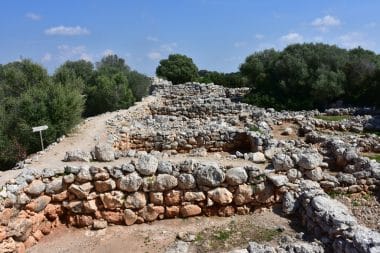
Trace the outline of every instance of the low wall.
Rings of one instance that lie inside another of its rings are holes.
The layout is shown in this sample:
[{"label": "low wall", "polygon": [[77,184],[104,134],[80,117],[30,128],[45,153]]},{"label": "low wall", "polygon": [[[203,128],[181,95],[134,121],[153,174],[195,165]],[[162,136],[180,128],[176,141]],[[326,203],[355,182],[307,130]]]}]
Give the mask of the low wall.
[{"label": "low wall", "polygon": [[151,222],[158,219],[204,215],[230,216],[236,214],[246,214],[258,207],[269,206],[280,202],[284,189],[275,185],[268,179],[263,171],[250,166],[244,167],[228,168],[222,167],[215,163],[205,164],[198,163],[192,160],[187,160],[177,164],[166,161],[160,161],[152,155],[142,155],[136,161],[118,166],[95,167],[90,164],[79,167],[69,166],[59,170],[27,170],[14,181],[6,185],[6,198],[3,202],[4,208],[0,214],[1,225],[0,230],[0,243],[0,249],[6,245],[18,245],[18,247],[30,247],[47,234],[60,222],[77,227],[90,227],[94,229],[104,228],[109,224],[118,224],[131,225],[136,223]]}]

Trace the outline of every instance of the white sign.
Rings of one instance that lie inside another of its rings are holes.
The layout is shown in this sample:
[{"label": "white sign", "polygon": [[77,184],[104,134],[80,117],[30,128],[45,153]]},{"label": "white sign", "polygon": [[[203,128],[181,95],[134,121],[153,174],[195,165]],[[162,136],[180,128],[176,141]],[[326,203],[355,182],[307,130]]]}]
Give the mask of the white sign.
[{"label": "white sign", "polygon": [[43,126],[32,127],[33,132],[37,132],[42,131],[48,129],[48,126],[47,125],[43,125]]},{"label": "white sign", "polygon": [[42,135],[42,131],[48,129],[48,126],[47,125],[43,125],[43,126],[32,127],[32,131],[35,132],[39,132],[41,144],[42,150],[43,152],[44,148]]}]

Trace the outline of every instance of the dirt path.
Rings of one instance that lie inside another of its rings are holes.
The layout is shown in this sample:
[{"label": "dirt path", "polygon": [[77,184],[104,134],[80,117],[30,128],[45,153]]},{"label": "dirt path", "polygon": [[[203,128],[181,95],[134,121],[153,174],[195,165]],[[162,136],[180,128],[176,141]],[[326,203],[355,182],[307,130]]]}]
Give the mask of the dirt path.
[{"label": "dirt path", "polygon": [[[108,112],[97,116],[91,117],[86,119],[80,124],[65,138],[61,142],[45,151],[43,155],[31,155],[31,162],[28,167],[44,169],[42,168],[57,168],[65,166],[66,163],[62,161],[66,152],[77,149],[85,151],[91,151],[98,141],[102,142],[107,141],[108,135],[108,130],[112,128],[111,126],[107,124],[107,121],[115,118],[115,117],[124,115],[127,113],[134,114],[146,111],[147,105],[157,100],[157,97],[150,96],[145,98],[140,102],[138,102],[127,110],[120,110],[113,112]],[[16,177],[22,170],[11,170],[9,171],[0,172],[0,186],[4,185],[6,181]]]},{"label": "dirt path", "polygon": [[[150,224],[142,224],[130,226],[110,226],[103,230],[95,231],[73,228],[68,228],[63,226],[42,239],[38,244],[28,250],[29,253],[63,253],[70,252],[93,253],[114,253],[123,252],[128,253],[163,252],[175,241],[176,235],[180,232],[189,232],[195,235],[208,231],[212,235],[230,228],[232,223],[238,224],[242,227],[247,226],[253,226],[256,228],[276,229],[280,227],[284,230],[281,234],[272,238],[268,243],[273,245],[277,245],[278,237],[287,235],[294,238],[296,233],[295,229],[291,225],[291,220],[280,216],[268,210],[260,213],[255,213],[248,215],[238,215],[230,217],[199,217],[183,219],[172,219],[157,221]],[[257,240],[257,238],[243,238],[239,236],[242,241],[236,242],[225,240],[221,241],[217,240],[218,245],[213,245],[219,249],[208,249],[206,251],[199,245],[201,236],[197,236],[197,239],[191,244],[189,253],[201,252],[225,252],[235,248],[234,244],[238,244],[241,249],[248,245],[247,241]],[[234,232],[239,234],[239,230]]]}]

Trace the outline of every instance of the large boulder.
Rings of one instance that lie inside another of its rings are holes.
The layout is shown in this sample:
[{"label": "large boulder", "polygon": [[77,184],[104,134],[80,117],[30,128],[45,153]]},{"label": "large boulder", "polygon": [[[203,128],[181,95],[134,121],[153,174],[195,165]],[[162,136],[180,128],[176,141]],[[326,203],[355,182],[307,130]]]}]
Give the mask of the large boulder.
[{"label": "large boulder", "polygon": [[216,187],[220,185],[225,179],[225,175],[223,171],[221,170],[217,164],[211,164],[207,165],[200,165],[196,172],[196,179],[198,186]]},{"label": "large boulder", "polygon": [[233,194],[225,188],[219,187],[212,190],[208,191],[208,197],[216,203],[223,205],[225,205],[231,203],[233,199]]},{"label": "large boulder", "polygon": [[95,147],[95,157],[97,161],[105,162],[109,162],[115,160],[115,154],[113,149],[111,145],[107,144],[97,144]]},{"label": "large boulder", "polygon": [[285,154],[275,154],[272,159],[272,163],[275,170],[276,171],[287,171],[293,168],[294,167],[294,163],[290,156],[289,156]]},{"label": "large boulder", "polygon": [[188,174],[182,173],[184,174],[180,174],[177,179],[178,179],[178,185],[179,189],[185,190],[194,189],[196,186],[196,182],[194,176],[192,174]]},{"label": "large boulder", "polygon": [[167,174],[159,174],[156,178],[154,186],[154,190],[159,192],[161,191],[165,191],[170,190],[176,187],[178,184],[177,178],[171,175]]},{"label": "large boulder", "polygon": [[315,152],[305,152],[300,154],[298,164],[301,168],[308,170],[310,170],[314,169],[318,167],[322,164],[323,160],[323,158],[319,153]]},{"label": "large boulder", "polygon": [[26,189],[25,187],[25,192],[29,194],[29,195],[36,196],[40,195],[41,193],[45,191],[46,187],[45,183],[44,183],[40,180],[34,180]]},{"label": "large boulder", "polygon": [[157,169],[158,165],[158,160],[155,156],[149,155],[142,155],[138,160],[138,161],[136,165],[136,170],[142,175],[147,176],[154,175]]},{"label": "large boulder", "polygon": [[228,184],[233,186],[242,184],[246,182],[248,178],[248,177],[247,173],[245,169],[241,167],[230,168],[226,173],[226,181]]},{"label": "large boulder", "polygon": [[135,193],[128,195],[126,199],[124,204],[125,206],[125,208],[132,209],[140,209],[144,207],[147,203],[146,197],[144,192],[135,192]]},{"label": "large boulder", "polygon": [[23,218],[14,218],[16,219],[12,219],[8,225],[7,231],[7,235],[9,236],[13,236],[16,241],[25,241],[29,236],[32,231],[33,222],[29,219]]},{"label": "large boulder", "polygon": [[143,179],[135,172],[134,172],[118,179],[117,184],[118,189],[123,190],[121,191],[133,192],[137,191],[140,187],[143,181]]},{"label": "large boulder", "polygon": [[84,162],[90,162],[91,158],[91,156],[90,152],[86,152],[81,150],[75,150],[73,151],[67,151],[64,158],[64,161],[69,162],[75,161]]}]

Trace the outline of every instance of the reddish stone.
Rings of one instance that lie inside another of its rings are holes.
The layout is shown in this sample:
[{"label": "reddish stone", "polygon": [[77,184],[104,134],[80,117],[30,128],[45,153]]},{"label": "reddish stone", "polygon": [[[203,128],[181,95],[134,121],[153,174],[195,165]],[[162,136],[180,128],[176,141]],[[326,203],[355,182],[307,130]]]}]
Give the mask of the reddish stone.
[{"label": "reddish stone", "polygon": [[149,206],[146,206],[137,213],[146,221],[153,221],[157,219],[158,215],[159,215],[155,209],[152,205],[147,205]]},{"label": "reddish stone", "polygon": [[44,221],[44,223],[43,221],[39,227],[39,230],[45,235],[49,234],[50,233],[52,229],[52,225],[50,221]]},{"label": "reddish stone", "polygon": [[235,214],[235,210],[233,206],[224,206],[220,208],[219,207],[218,214],[219,216],[223,217],[227,217],[231,216]]},{"label": "reddish stone", "polygon": [[0,244],[5,238],[6,240],[6,227],[4,226],[0,226]]},{"label": "reddish stone", "polygon": [[169,206],[177,205],[181,203],[181,198],[182,192],[177,190],[172,190],[167,192],[166,192],[164,197],[165,201],[165,204]]},{"label": "reddish stone", "polygon": [[38,241],[40,241],[43,237],[44,236],[42,232],[40,231],[42,230],[37,230],[37,231],[33,233],[33,237]]},{"label": "reddish stone", "polygon": [[108,222],[114,224],[122,224],[124,219],[123,218],[123,213],[119,212],[111,211],[102,211],[101,214],[103,219],[104,219]]},{"label": "reddish stone", "polygon": [[45,215],[48,219],[52,221],[53,220],[58,219],[63,213],[62,207],[61,205],[53,204],[48,204],[44,210]]},{"label": "reddish stone", "polygon": [[52,195],[52,200],[56,202],[61,202],[67,199],[68,199],[69,195],[68,191],[66,190],[62,192],[61,193]]},{"label": "reddish stone", "polygon": [[29,248],[33,246],[37,243],[36,239],[32,236],[31,237],[30,235],[24,243],[25,248]]},{"label": "reddish stone", "polygon": [[181,209],[177,206],[169,206],[167,207],[166,208],[165,213],[165,217],[168,218],[173,218],[178,216],[179,214],[179,210]]},{"label": "reddish stone", "polygon": [[38,230],[40,225],[46,220],[46,218],[43,213],[37,213],[39,214],[34,214],[34,215],[30,217],[30,221],[31,220],[33,225],[32,230],[32,232],[34,232]]},{"label": "reddish stone", "polygon": [[26,251],[26,249],[24,243],[20,242],[18,243],[16,243],[16,252],[19,253],[25,253]]},{"label": "reddish stone", "polygon": [[70,224],[77,227],[85,227],[89,226],[93,224],[93,218],[91,216],[83,215],[75,215],[70,217]]},{"label": "reddish stone", "polygon": [[250,209],[249,207],[244,205],[245,206],[240,206],[236,208],[236,213],[240,215],[244,215],[249,214],[250,210]]},{"label": "reddish stone", "polygon": [[198,215],[202,213],[202,209],[197,205],[189,204],[191,205],[186,205],[181,207],[180,212],[182,217],[187,217],[194,216]]},{"label": "reddish stone", "polygon": [[0,225],[5,225],[5,226],[9,224],[10,219],[17,216],[17,210],[12,208],[7,208],[0,212]]}]

